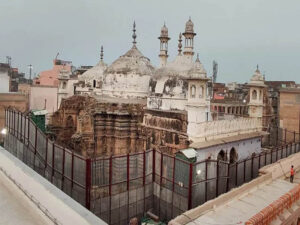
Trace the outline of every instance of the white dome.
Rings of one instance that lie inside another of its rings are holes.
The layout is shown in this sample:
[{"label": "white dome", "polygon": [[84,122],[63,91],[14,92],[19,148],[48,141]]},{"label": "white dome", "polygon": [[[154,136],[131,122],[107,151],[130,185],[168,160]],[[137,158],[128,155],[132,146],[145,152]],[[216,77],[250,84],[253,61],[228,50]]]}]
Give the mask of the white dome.
[{"label": "white dome", "polygon": [[87,84],[91,85],[93,84],[93,80],[100,81],[102,82],[103,80],[103,76],[104,72],[107,68],[107,64],[106,64],[101,60],[100,62],[90,69],[85,72],[80,76],[78,77],[79,81],[84,81],[86,85]]}]

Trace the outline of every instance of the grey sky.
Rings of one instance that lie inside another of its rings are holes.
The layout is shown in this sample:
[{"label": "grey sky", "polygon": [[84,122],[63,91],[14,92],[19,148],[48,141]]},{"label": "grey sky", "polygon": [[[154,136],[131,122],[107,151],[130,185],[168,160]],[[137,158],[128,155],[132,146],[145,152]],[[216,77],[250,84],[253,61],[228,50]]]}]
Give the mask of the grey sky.
[{"label": "grey sky", "polygon": [[265,72],[267,80],[295,80],[300,83],[299,73],[300,69],[300,31],[299,27],[300,15],[300,0],[247,0],[117,0],[0,0],[0,61],[5,61],[5,55],[11,55],[14,66],[19,67],[21,71],[28,73],[27,64],[33,64],[35,73],[51,68],[54,57],[58,51],[62,59],[71,60],[75,66],[86,65],[95,65],[99,59],[100,46],[104,45],[104,58],[106,62],[110,63],[126,52],[131,47],[132,24],[135,19],[137,26],[137,37],[138,47],[144,55],[151,59],[152,64],[158,65],[159,40],[157,38],[164,21],[169,29],[169,35],[172,39],[169,43],[169,60],[173,59],[177,53],[178,34],[184,30],[185,23],[191,15],[197,35],[195,39],[195,52],[200,53],[200,58],[210,76],[212,69],[212,61],[216,60],[219,64],[218,80],[224,82],[236,81],[241,82],[247,82],[254,71],[257,63],[260,65],[261,72]]}]

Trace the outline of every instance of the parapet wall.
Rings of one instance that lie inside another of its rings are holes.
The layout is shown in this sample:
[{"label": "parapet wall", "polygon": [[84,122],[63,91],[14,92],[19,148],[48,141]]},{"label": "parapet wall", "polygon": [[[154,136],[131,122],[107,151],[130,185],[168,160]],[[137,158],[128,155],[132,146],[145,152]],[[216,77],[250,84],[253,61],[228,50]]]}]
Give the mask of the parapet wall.
[{"label": "parapet wall", "polygon": [[197,142],[210,140],[232,136],[242,134],[256,132],[262,130],[262,122],[261,118],[238,118],[230,120],[222,120],[206,122],[198,123],[188,123],[188,133],[192,141]]}]

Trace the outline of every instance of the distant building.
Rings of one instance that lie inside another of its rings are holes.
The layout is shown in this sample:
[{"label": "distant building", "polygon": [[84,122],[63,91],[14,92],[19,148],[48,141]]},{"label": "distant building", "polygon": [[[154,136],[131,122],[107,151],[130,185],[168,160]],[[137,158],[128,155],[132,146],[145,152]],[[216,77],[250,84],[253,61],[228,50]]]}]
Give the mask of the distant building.
[{"label": "distant building", "polygon": [[[281,128],[286,129],[290,131],[300,132],[300,88],[282,88],[281,90],[280,88],[279,101],[279,124]],[[293,133],[288,132],[286,135],[287,141],[291,141],[294,140],[294,135]],[[285,133],[281,134],[285,136]],[[299,138],[300,137],[295,137],[295,138]]]},{"label": "distant building", "polygon": [[58,87],[58,76],[61,70],[65,70],[69,72],[72,72],[72,62],[68,61],[60,60],[61,59],[56,59],[54,60],[53,61],[53,68],[50,70],[48,70],[40,72],[39,76],[33,80],[33,84],[37,85],[52,86]]},{"label": "distant building", "polygon": [[50,116],[57,110],[58,106],[57,92],[58,88],[55,86],[36,85],[32,85],[30,88],[29,101],[29,109],[32,110],[47,110],[48,114],[46,116],[46,123],[47,125]]},{"label": "distant building", "polygon": [[9,74],[10,68],[8,64],[0,63],[0,81],[1,79],[0,86],[0,93],[6,93],[10,91],[10,78]]},{"label": "distant building", "polygon": [[[5,108],[9,108],[8,107],[18,110],[16,111],[24,112],[28,110],[28,101],[27,97],[24,94],[20,93],[12,92],[8,92],[6,93],[0,93],[0,131],[4,128],[5,124]],[[1,143],[1,139],[0,141]]]},{"label": "distant building", "polygon": [[61,102],[63,98],[67,98],[74,95],[75,93],[75,88],[77,88],[73,85],[78,82],[78,77],[77,75],[73,75],[69,72],[65,70],[61,70],[59,75],[58,78],[59,83],[58,88],[57,99],[58,97],[58,109],[60,106]]}]

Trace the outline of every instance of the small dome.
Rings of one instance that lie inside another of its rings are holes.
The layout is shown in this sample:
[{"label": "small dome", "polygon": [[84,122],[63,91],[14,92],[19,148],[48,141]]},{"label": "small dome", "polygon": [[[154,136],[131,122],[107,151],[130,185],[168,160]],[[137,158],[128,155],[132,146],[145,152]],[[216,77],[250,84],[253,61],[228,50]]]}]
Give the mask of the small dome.
[{"label": "small dome", "polygon": [[154,67],[151,65],[150,60],[146,57],[139,51],[135,45],[130,49],[130,50],[116,60],[108,67],[106,72],[109,73],[127,74],[128,73],[133,72],[140,75],[150,75],[154,72]]},{"label": "small dome", "polygon": [[197,58],[194,64],[193,68],[190,69],[188,73],[188,74],[190,78],[205,78],[203,79],[207,78],[207,73],[199,59],[199,55],[197,55]]},{"label": "small dome", "polygon": [[103,79],[103,74],[107,67],[107,64],[104,63],[103,60],[99,60],[101,61],[96,65],[82,74],[79,78],[78,77],[79,81],[85,81],[86,84],[88,84],[92,85],[93,81],[93,80],[102,81]]},{"label": "small dome", "polygon": [[161,29],[161,37],[168,37],[168,29],[165,24],[164,25]]},{"label": "small dome", "polygon": [[194,25],[192,21],[191,22],[191,18],[189,18],[189,19],[186,23],[185,29],[185,33],[194,33]]},{"label": "small dome", "polygon": [[265,80],[264,81],[264,76],[263,76],[258,68],[258,65],[257,68],[255,72],[251,78],[250,81],[250,85],[261,86],[265,86],[264,82]]}]

